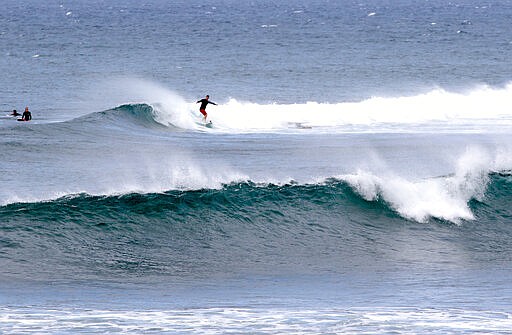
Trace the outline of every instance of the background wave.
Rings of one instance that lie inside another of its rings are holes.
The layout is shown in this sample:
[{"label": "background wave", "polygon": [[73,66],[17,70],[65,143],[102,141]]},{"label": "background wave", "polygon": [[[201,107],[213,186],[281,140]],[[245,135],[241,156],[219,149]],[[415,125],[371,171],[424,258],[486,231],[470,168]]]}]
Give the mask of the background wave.
[{"label": "background wave", "polygon": [[232,99],[220,106],[211,108],[209,112],[218,128],[248,131],[279,129],[299,129],[332,128],[347,132],[388,131],[398,132],[444,130],[482,130],[482,127],[493,127],[501,125],[511,126],[512,122],[511,108],[512,104],[512,85],[510,84],[502,88],[480,87],[464,92],[451,92],[440,89],[413,96],[391,97],[375,97],[357,102],[326,103],[312,102],[288,105],[274,104],[264,105],[239,101]]},{"label": "background wave", "polygon": [[209,119],[214,122],[215,128],[210,130],[200,126],[202,117],[199,113],[196,98],[188,99],[158,84],[143,80],[125,79],[112,86],[123,87],[126,91],[123,99],[135,99],[153,107],[153,117],[159,123],[184,129],[217,132],[250,132],[289,131],[293,130],[313,132],[317,131],[358,132],[476,131],[493,130],[512,126],[512,83],[501,87],[481,86],[458,92],[448,91],[441,88],[410,96],[381,96],[359,101],[330,103],[326,102],[314,102],[287,104],[269,103],[265,104],[246,101],[233,98],[227,100],[216,97],[211,98],[220,105],[208,107]]},{"label": "background wave", "polygon": [[[171,128],[198,131],[233,133],[248,132],[283,132],[298,131],[304,133],[327,132],[453,132],[468,131],[472,132],[508,130],[512,127],[512,83],[502,87],[481,86],[462,92],[451,92],[440,88],[420,94],[408,96],[387,96],[373,97],[362,101],[330,103],[326,102],[313,102],[290,104],[268,103],[264,104],[234,99],[211,99],[220,105],[208,107],[209,119],[214,122],[214,130],[202,127],[202,116],[194,99],[187,99],[175,92],[158,84],[143,80],[125,79],[109,85],[122,88],[126,91],[122,98],[112,96],[110,104],[122,101],[119,106],[113,109],[79,118],[80,121],[117,122],[133,121],[143,122],[145,126],[155,127],[155,122]],[[126,103],[134,100],[139,102]]]}]

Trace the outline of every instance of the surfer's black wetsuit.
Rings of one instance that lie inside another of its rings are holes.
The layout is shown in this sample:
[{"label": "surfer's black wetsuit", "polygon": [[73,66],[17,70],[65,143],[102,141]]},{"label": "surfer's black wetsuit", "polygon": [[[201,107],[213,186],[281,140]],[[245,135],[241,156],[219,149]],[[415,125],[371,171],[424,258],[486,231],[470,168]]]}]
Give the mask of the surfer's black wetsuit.
[{"label": "surfer's black wetsuit", "polygon": [[27,121],[31,120],[32,119],[31,114],[30,112],[26,111],[25,111],[22,116],[22,120]]},{"label": "surfer's black wetsuit", "polygon": [[201,102],[200,110],[205,110],[207,105],[208,105],[208,103],[215,105],[217,104],[215,103],[210,101],[204,98],[196,102],[197,103]]}]

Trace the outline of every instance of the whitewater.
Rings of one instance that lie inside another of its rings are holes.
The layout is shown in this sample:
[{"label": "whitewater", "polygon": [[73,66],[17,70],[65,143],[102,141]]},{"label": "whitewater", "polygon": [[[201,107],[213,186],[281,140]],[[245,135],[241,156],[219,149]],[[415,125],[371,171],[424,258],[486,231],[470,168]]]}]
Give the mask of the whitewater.
[{"label": "whitewater", "polygon": [[[331,103],[313,101],[304,103],[286,104],[278,103],[262,104],[230,98],[223,100],[219,106],[209,106],[210,121],[215,121],[215,127],[209,131],[231,133],[264,132],[289,132],[295,130],[308,130],[312,132],[344,133],[379,132],[401,133],[406,132],[505,132],[510,130],[512,116],[510,111],[512,84],[508,83],[502,87],[495,88],[487,86],[472,87],[462,91],[448,91],[441,88],[433,89],[417,95],[372,97],[360,101]],[[82,110],[92,109],[97,111],[103,108],[113,108],[111,104],[117,101],[119,105],[129,102],[133,104],[142,103],[152,106],[154,120],[166,126],[174,126],[182,129],[208,131],[198,120],[198,105],[175,92],[157,83],[142,79],[126,77],[99,83],[94,93],[87,94],[96,96],[100,91],[107,97],[106,101],[96,101],[95,105],[89,104],[82,106]]]}]

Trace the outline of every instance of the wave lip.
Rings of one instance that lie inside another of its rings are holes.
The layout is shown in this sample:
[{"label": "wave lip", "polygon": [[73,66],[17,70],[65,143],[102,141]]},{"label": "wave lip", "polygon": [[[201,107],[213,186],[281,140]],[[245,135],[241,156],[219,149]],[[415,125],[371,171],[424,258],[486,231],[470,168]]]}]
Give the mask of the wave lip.
[{"label": "wave lip", "polygon": [[392,175],[380,176],[363,171],[339,177],[348,183],[367,201],[381,200],[387,203],[403,217],[420,222],[427,222],[431,217],[457,223],[463,220],[473,220],[474,216],[469,206],[471,200],[481,201],[484,197],[490,180],[489,174],[499,170],[501,160],[498,155],[494,160],[483,150],[479,148],[469,148],[458,161],[456,171],[453,175],[414,181],[410,181],[400,177]]},{"label": "wave lip", "polygon": [[[347,181],[366,201],[376,201],[381,200],[387,203],[402,216],[409,219],[420,222],[426,222],[431,218],[436,218],[458,223],[462,220],[473,220],[474,217],[468,205],[469,200],[474,197],[478,197],[478,194],[467,194],[466,190],[461,190],[456,178],[452,177],[426,180],[415,182],[409,181],[399,177],[380,177],[364,172],[360,172],[356,174],[343,176],[342,179]],[[481,180],[476,182],[485,185],[485,181]]]},{"label": "wave lip", "polygon": [[143,103],[136,103],[134,104],[124,104],[111,109],[99,112],[94,112],[80,117],[67,122],[69,123],[92,124],[96,125],[101,124],[106,124],[110,126],[129,127],[134,125],[146,128],[164,128],[162,124],[156,121],[156,113],[154,108],[150,105]]}]

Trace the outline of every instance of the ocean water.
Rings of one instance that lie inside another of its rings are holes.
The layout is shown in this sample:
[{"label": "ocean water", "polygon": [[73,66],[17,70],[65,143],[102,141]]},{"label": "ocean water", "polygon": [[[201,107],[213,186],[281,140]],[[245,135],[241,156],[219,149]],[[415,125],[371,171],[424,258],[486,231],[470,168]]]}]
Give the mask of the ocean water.
[{"label": "ocean water", "polygon": [[[512,62],[512,1],[368,0],[213,1],[3,0],[0,15],[0,255],[0,334],[512,334]],[[206,108],[213,127],[205,127],[195,102],[208,94],[219,105]],[[9,112],[30,109],[34,120],[20,123]]]}]

